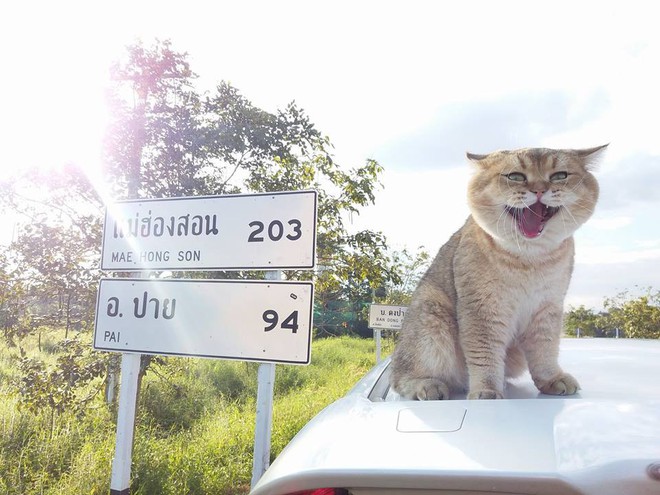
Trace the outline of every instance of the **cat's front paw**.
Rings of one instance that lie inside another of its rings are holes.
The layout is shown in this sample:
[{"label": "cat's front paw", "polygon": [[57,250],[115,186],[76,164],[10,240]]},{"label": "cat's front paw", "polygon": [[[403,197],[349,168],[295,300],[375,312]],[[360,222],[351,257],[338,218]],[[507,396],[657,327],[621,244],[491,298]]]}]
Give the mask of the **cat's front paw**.
[{"label": "cat's front paw", "polygon": [[554,378],[545,384],[539,387],[539,389],[542,393],[552,395],[574,395],[580,388],[579,384],[573,376],[567,373],[562,373],[562,374]]},{"label": "cat's front paw", "polygon": [[488,399],[502,399],[503,397],[502,393],[495,390],[483,389],[481,390],[470,391],[467,398],[471,400]]},{"label": "cat's front paw", "polygon": [[415,396],[417,400],[445,400],[449,399],[449,389],[445,383],[436,379],[422,379],[416,385]]}]

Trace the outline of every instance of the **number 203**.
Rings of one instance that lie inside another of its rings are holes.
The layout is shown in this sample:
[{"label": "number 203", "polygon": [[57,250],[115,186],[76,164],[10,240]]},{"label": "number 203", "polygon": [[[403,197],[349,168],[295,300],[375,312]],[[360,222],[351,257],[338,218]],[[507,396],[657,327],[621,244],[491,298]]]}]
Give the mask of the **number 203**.
[{"label": "number 203", "polygon": [[248,238],[248,242],[264,242],[265,240],[264,231],[271,241],[279,241],[284,237],[289,240],[294,241],[300,239],[302,236],[302,224],[300,220],[296,219],[292,219],[287,222],[288,228],[285,228],[284,224],[278,220],[274,220],[267,225],[260,221],[253,221],[248,224],[252,229]]}]

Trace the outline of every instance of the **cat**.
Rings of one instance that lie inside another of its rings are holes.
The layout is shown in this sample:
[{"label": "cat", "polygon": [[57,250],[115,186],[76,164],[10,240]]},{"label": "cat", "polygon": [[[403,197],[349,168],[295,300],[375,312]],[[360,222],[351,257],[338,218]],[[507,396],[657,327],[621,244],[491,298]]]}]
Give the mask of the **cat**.
[{"label": "cat", "polygon": [[573,270],[574,248],[573,234],[593,213],[599,194],[598,182],[591,172],[596,161],[607,145],[597,147],[579,150],[536,148],[498,151],[485,155],[466,153],[476,170],[468,185],[468,202],[471,214],[465,223],[440,250],[413,293],[392,358],[390,384],[403,398],[423,400],[448,399],[451,391],[467,393],[468,399],[503,399],[505,377],[515,377],[528,369],[537,388],[544,394],[573,395],[580,389],[577,380],[558,365],[559,341],[562,329],[564,299]]}]

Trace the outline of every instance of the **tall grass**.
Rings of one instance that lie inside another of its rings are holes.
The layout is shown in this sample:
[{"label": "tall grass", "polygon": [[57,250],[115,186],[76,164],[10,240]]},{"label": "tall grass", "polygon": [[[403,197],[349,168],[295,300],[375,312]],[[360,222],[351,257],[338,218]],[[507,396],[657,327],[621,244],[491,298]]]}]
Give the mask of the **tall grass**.
[{"label": "tall grass", "polygon": [[[144,378],[139,398],[132,467],[132,494],[239,494],[248,492],[251,475],[254,426],[257,364],[252,363],[169,357],[164,366],[157,366]],[[55,426],[51,433],[48,410],[35,414],[19,407],[19,401],[10,384],[15,375],[11,362],[15,350],[0,347],[0,494],[108,494],[112,456],[114,452],[115,418],[100,396],[82,416],[67,412],[57,415]],[[271,458],[276,457],[297,431],[324,407],[347,392],[374,363],[374,345],[372,340],[344,337],[313,342],[312,364],[308,366],[276,366]],[[42,337],[42,354],[53,351],[47,350]]]}]

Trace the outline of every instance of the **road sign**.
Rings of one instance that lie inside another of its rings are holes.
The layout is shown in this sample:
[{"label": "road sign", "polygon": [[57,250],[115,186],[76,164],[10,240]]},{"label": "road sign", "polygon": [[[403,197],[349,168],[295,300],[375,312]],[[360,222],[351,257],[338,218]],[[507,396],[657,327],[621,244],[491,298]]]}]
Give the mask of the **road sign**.
[{"label": "road sign", "polygon": [[94,348],[100,350],[149,354],[193,356],[294,364],[308,364],[310,359],[313,295],[313,284],[309,282],[284,282],[257,280],[134,279],[102,279],[99,286],[94,337]]},{"label": "road sign", "polygon": [[369,328],[376,329],[400,330],[402,327],[404,317],[408,308],[405,306],[399,306],[385,305],[371,304],[369,312]]},{"label": "road sign", "polygon": [[315,265],[317,191],[275,192],[274,193],[133,200],[117,202],[107,207],[104,228],[101,268],[105,270],[125,271],[140,270],[165,270],[312,269]]}]

